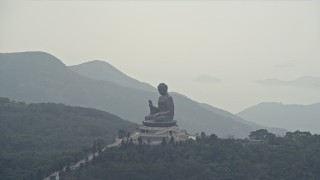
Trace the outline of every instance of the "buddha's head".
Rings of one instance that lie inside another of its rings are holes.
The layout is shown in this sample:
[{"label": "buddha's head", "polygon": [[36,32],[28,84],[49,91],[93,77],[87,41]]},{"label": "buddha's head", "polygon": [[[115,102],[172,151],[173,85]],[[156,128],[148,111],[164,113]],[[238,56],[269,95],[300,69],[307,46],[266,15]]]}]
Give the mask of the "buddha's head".
[{"label": "buddha's head", "polygon": [[158,90],[161,95],[166,95],[168,90],[168,86],[166,84],[162,83],[161,82],[158,86]]}]

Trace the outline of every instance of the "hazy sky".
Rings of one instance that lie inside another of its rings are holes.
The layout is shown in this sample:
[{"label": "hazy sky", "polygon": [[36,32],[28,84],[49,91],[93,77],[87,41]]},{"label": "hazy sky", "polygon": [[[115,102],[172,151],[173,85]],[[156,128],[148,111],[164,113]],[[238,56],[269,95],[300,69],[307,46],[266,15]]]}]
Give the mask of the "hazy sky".
[{"label": "hazy sky", "polygon": [[155,86],[160,82],[164,82],[168,84],[171,91],[179,92],[195,100],[208,103],[212,105],[235,113],[249,106],[265,101],[282,102],[286,104],[308,104],[320,102],[320,87],[278,86],[271,86],[255,83],[255,81],[268,79],[293,80],[306,76],[320,77],[320,1],[277,0],[221,1],[214,0],[200,1],[196,0],[185,1],[179,0],[155,1],[151,0],[139,1],[86,1],[68,0],[62,1],[0,0],[0,52],[35,51],[44,51],[52,54],[60,59],[67,65],[71,65],[97,59],[104,60],[110,63],[130,76]]}]

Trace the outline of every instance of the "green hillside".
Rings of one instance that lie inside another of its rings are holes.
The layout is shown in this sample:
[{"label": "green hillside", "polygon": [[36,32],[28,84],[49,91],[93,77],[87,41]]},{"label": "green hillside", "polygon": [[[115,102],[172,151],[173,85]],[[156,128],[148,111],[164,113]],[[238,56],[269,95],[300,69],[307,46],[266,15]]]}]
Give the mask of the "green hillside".
[{"label": "green hillside", "polygon": [[15,102],[11,102],[6,98],[0,98],[0,179],[10,180],[25,179],[38,179],[49,173],[61,168],[65,165],[84,157],[86,153],[91,151],[94,142],[108,143],[112,142],[117,135],[119,128],[128,131],[133,131],[137,125],[122,119],[114,115],[98,110],[86,108],[68,106],[61,104],[50,103],[30,104]]}]

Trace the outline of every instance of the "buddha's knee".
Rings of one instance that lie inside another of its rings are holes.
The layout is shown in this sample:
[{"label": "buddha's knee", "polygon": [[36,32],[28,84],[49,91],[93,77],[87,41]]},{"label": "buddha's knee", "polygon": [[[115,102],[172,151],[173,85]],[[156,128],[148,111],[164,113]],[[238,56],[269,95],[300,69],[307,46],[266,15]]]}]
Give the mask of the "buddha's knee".
[{"label": "buddha's knee", "polygon": [[146,117],[145,115],[145,120],[153,120],[154,116],[153,118],[153,115],[147,115]]},{"label": "buddha's knee", "polygon": [[159,116],[155,118],[155,121],[158,122],[164,122],[168,121],[168,117],[166,116]]}]

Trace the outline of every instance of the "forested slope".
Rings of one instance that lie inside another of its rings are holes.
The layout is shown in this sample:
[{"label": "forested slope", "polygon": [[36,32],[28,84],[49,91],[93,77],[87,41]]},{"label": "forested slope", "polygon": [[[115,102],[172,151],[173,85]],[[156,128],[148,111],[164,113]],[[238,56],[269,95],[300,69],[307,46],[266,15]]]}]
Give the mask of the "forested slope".
[{"label": "forested slope", "polygon": [[108,149],[100,156],[95,159],[92,164],[85,166],[80,170],[64,173],[61,179],[66,180],[84,179],[91,180],[105,180],[112,179],[123,180],[127,179],[134,180],[203,180],[211,179],[220,180],[252,180],[261,179],[265,180],[284,179],[315,180],[320,178],[320,135],[312,135],[307,132],[301,132],[287,133],[285,137],[277,137],[265,130],[259,130],[251,133],[252,140],[232,139],[221,139],[214,135],[207,136],[203,135],[198,139],[175,144],[170,143],[158,146],[124,144],[119,148]]},{"label": "forested slope", "polygon": [[114,115],[98,110],[86,108],[68,106],[61,104],[50,103],[30,104],[11,102],[6,98],[0,98],[0,179],[11,180],[15,180],[24,178],[30,180],[37,179],[85,156],[85,153],[90,152],[94,142],[98,142],[103,144],[111,142],[117,135],[119,129],[130,131],[134,130],[138,125],[124,120]]}]

